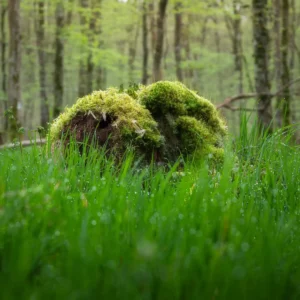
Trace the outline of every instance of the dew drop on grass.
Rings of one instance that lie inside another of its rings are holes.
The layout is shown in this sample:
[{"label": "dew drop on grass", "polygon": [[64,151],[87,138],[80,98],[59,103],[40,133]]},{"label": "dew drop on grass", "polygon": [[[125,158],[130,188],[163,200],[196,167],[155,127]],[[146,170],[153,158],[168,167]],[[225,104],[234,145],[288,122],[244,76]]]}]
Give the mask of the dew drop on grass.
[{"label": "dew drop on grass", "polygon": [[100,219],[101,223],[106,224],[110,224],[111,220],[110,214],[106,212],[100,215]]},{"label": "dew drop on grass", "polygon": [[233,272],[233,276],[237,279],[243,279],[245,277],[246,273],[246,272],[243,266],[239,265],[235,267],[234,267],[233,271],[231,272]]},{"label": "dew drop on grass", "polygon": [[251,222],[254,223],[258,222],[257,221],[257,218],[254,216],[251,217]]},{"label": "dew drop on grass", "polygon": [[247,252],[248,251],[250,247],[248,243],[246,243],[246,242],[242,244],[241,247],[244,252]]},{"label": "dew drop on grass", "polygon": [[157,247],[155,246],[157,245],[149,241],[145,240],[142,241],[140,241],[137,245],[137,251],[139,255],[145,258],[150,258],[154,256],[156,252]]},{"label": "dew drop on grass", "polygon": [[191,235],[194,235],[198,232],[193,228],[191,228],[189,232],[190,232]]}]

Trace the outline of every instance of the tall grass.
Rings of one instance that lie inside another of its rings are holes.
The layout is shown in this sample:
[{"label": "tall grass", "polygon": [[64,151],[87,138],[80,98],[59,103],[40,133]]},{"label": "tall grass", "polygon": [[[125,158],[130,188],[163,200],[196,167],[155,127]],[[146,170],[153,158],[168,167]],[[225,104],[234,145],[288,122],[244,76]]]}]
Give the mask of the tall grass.
[{"label": "tall grass", "polygon": [[233,147],[230,139],[226,148],[224,165],[218,168],[209,167],[209,162],[187,165],[178,173],[176,165],[167,171],[152,165],[148,167],[140,167],[135,157],[129,152],[120,166],[116,167],[110,158],[94,150],[84,151],[81,156],[74,146],[66,158],[52,154],[45,148],[34,147],[22,153],[18,150],[0,151],[0,299],[215,299],[300,299],[300,184],[300,160],[299,149],[291,144],[291,135],[281,130],[271,136],[261,135],[256,128],[249,132],[243,121],[240,138],[235,139]]}]

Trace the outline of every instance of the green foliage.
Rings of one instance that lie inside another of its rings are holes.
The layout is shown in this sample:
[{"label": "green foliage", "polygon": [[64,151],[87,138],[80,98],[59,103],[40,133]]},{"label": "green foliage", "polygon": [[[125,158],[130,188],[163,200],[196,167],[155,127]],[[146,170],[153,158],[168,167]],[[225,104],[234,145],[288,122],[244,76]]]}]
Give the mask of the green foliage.
[{"label": "green foliage", "polygon": [[[66,157],[44,153],[47,149],[35,147],[23,150],[23,155],[17,150],[0,152],[0,299],[97,299],[218,299],[299,299],[300,262],[299,258],[300,236],[299,216],[300,210],[300,161],[299,148],[290,145],[288,138],[281,131],[270,137],[257,136],[257,129],[236,139],[234,152],[228,145],[224,155],[224,167],[219,170],[209,170],[206,164],[188,165],[179,173],[175,173],[177,166],[166,173],[152,165],[141,169],[129,152],[118,171],[114,163],[96,149],[91,149],[85,159],[79,154],[74,144]],[[239,164],[235,160],[236,154],[240,157]]]}]

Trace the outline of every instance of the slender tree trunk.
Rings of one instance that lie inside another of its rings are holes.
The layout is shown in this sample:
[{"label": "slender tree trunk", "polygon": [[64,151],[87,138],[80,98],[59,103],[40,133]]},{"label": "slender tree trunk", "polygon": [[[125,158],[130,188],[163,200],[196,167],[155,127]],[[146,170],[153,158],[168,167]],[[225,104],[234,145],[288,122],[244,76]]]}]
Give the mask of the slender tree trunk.
[{"label": "slender tree trunk", "polygon": [[[217,59],[217,64],[219,64],[221,59],[221,53],[220,36],[218,30],[215,30],[214,34],[215,38],[215,42],[217,54],[218,54]],[[220,71],[218,73],[218,83],[219,95],[220,99],[223,99],[224,97],[224,90],[223,81],[223,77]],[[218,22],[217,18],[214,18],[214,22],[216,26],[216,29],[218,26]]]},{"label": "slender tree trunk", "polygon": [[155,82],[161,80],[162,80],[162,70],[161,65],[163,53],[164,35],[164,27],[166,14],[166,10],[168,2],[168,0],[160,0],[159,3],[159,11],[157,21],[157,39],[155,49],[154,59],[153,78]]},{"label": "slender tree trunk", "polygon": [[[274,66],[275,74],[276,90],[279,90],[281,87],[281,45],[280,24],[281,4],[281,0],[273,0],[274,18],[273,28],[274,40],[274,50],[275,48],[274,57]],[[276,116],[275,114],[276,122],[276,126],[281,128],[282,124],[282,119],[281,102],[282,98],[283,97],[279,96],[276,99]]]},{"label": "slender tree trunk", "polygon": [[[1,74],[2,72],[1,81],[1,88],[3,96],[3,97],[0,101],[0,110],[2,115],[4,115],[4,111],[8,110],[7,109],[7,74],[6,63],[7,65],[6,58],[6,51],[7,45],[6,36],[5,25],[7,10],[7,6],[5,3],[1,2],[1,18],[0,22],[1,44]],[[1,124],[5,132],[8,129],[7,118],[3,118],[3,124]]]},{"label": "slender tree trunk", "polygon": [[[154,0],[151,0],[150,4],[149,2],[149,7],[150,23],[151,41],[151,51],[154,57],[155,51],[157,37],[156,30],[156,24],[157,26],[155,11]],[[153,59],[154,61],[154,58]]]},{"label": "slender tree trunk", "polygon": [[129,36],[133,36],[133,40],[129,38],[129,47],[128,66],[129,71],[128,74],[128,78],[130,83],[134,83],[134,72],[135,70],[134,65],[136,56],[136,52],[138,39],[139,34],[140,24],[138,23],[135,30],[135,34],[133,34],[134,30],[134,25],[129,31]]},{"label": "slender tree trunk", "polygon": [[44,0],[40,0],[38,3],[38,17],[36,29],[37,41],[38,52],[39,66],[40,91],[41,103],[41,124],[45,129],[49,120],[49,109],[46,88],[46,63],[45,42],[45,13],[44,15],[45,9]]},{"label": "slender tree trunk", "polygon": [[240,1],[234,0],[233,1],[234,10],[233,31],[233,50],[235,58],[235,70],[238,72],[239,76],[239,93],[243,93],[243,53],[242,40],[241,19],[241,5]]},{"label": "slender tree trunk", "polygon": [[[95,37],[95,45],[98,44],[98,48],[101,49],[103,48],[102,29],[102,0],[94,0],[93,4],[94,10],[93,17],[94,15],[95,23],[94,33]],[[97,90],[106,88],[105,87],[105,71],[103,67],[101,65],[102,62],[99,63],[101,64],[93,67],[96,69],[95,80],[96,84],[96,88]]]},{"label": "slender tree trunk", "polygon": [[[232,38],[233,50],[234,58],[235,70],[238,74],[239,79],[238,82],[238,93],[242,94],[244,89],[244,85],[243,83],[244,79],[243,60],[243,50],[242,39],[241,16],[241,9],[242,5],[241,1],[237,0],[233,0],[233,14],[232,27],[233,31]],[[234,126],[234,130],[239,129],[239,124],[236,124],[237,120],[240,122],[240,118],[236,117],[236,112],[232,112],[232,119]],[[239,101],[240,108],[244,107],[244,101]]]},{"label": "slender tree trunk", "polygon": [[[86,87],[87,93],[91,93],[93,90],[93,84],[95,65],[93,59],[93,50],[90,48],[94,47],[95,36],[96,26],[96,19],[94,13],[92,13],[92,15],[90,19],[88,37],[89,47],[88,51],[87,66],[87,70],[86,75],[87,73],[86,83]],[[92,9],[94,9],[94,4],[93,2]]]},{"label": "slender tree trunk", "polygon": [[9,30],[9,66],[8,89],[8,102],[11,107],[12,111],[12,118],[9,123],[10,136],[13,140],[17,135],[18,121],[18,104],[21,99],[21,79],[20,75],[21,71],[21,35],[20,12],[20,0],[11,0],[8,2]]},{"label": "slender tree trunk", "polygon": [[148,82],[148,60],[149,56],[148,39],[148,14],[146,0],[144,0],[142,9],[143,11],[142,21],[143,33],[142,41],[143,51],[143,65],[142,80],[142,84],[146,85]]},{"label": "slender tree trunk", "polygon": [[[297,12],[295,0],[291,0],[290,7],[291,14],[290,31],[291,31],[290,36],[289,48],[290,50],[290,61],[289,65],[290,69],[290,79],[292,82],[296,74],[295,73],[296,69],[295,68],[296,52],[295,41],[296,37],[297,21]],[[296,115],[297,105],[297,101],[296,101],[292,98],[290,102],[292,107],[291,110],[291,115],[292,123],[296,122],[297,120]],[[291,87],[291,88],[293,92],[292,93],[296,92],[295,87]]]},{"label": "slender tree trunk", "polygon": [[[88,68],[86,62],[90,61],[90,57],[88,55],[87,61],[86,61],[86,57],[84,60],[84,54],[80,61],[79,72],[79,78],[78,97],[82,97],[87,94],[88,90],[87,85],[88,87],[87,80],[88,82],[87,73]],[[83,35],[88,35],[87,30],[87,26],[88,28],[87,22],[86,11],[88,8],[89,3],[88,0],[80,0],[80,3],[82,11],[80,14],[80,20],[81,30]]]},{"label": "slender tree trunk", "polygon": [[178,1],[175,5],[175,34],[174,39],[175,39],[174,43],[175,47],[175,54],[176,68],[176,72],[177,78],[179,81],[183,81],[183,75],[181,65],[181,52],[182,44],[181,46],[182,28],[182,12],[181,14],[182,3]]},{"label": "slender tree trunk", "polygon": [[56,118],[60,113],[62,109],[63,102],[64,86],[64,46],[62,38],[62,32],[64,25],[64,10],[63,1],[58,1],[56,9],[56,26],[55,49],[55,60],[54,83],[54,109],[53,114]]},{"label": "slender tree trunk", "polygon": [[253,24],[254,46],[255,74],[255,80],[256,92],[261,95],[258,100],[258,119],[259,123],[263,129],[268,129],[271,123],[272,118],[271,107],[271,99],[269,95],[270,91],[269,70],[268,47],[269,49],[269,35],[267,27],[268,20],[267,16],[267,12],[268,0],[252,0],[253,16]]},{"label": "slender tree trunk", "polygon": [[[289,0],[282,0],[282,38],[281,42],[282,60],[282,71],[281,78],[282,86],[286,86],[290,81],[290,76],[288,59],[289,39]],[[286,126],[290,125],[290,117],[291,113],[290,106],[290,90],[288,86],[284,91],[283,103],[282,107],[283,121],[283,125]]]}]

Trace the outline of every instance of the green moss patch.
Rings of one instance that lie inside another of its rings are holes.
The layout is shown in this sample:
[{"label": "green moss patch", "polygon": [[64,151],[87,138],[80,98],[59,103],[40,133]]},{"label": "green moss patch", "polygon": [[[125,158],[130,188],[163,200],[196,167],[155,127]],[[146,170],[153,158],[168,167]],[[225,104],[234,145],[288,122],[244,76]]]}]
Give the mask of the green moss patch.
[{"label": "green moss patch", "polygon": [[49,136],[53,142],[63,138],[68,139],[72,136],[78,142],[82,142],[86,136],[95,141],[99,146],[103,146],[104,144],[115,151],[120,154],[125,151],[127,147],[132,146],[144,152],[152,150],[161,146],[163,142],[163,138],[160,134],[157,128],[157,124],[152,117],[149,111],[146,109],[126,93],[120,93],[115,89],[109,89],[106,91],[98,91],[80,99],[70,108],[69,108],[54,121],[50,129]]},{"label": "green moss patch", "polygon": [[147,86],[139,86],[126,90],[119,90],[111,88],[105,91],[98,91],[80,99],[57,118],[53,123],[50,129],[49,136],[54,143],[64,137],[68,141],[72,135],[79,144],[87,136],[92,139],[100,146],[106,145],[118,155],[122,155],[129,146],[133,146],[139,154],[144,154],[150,158],[154,151],[157,160],[174,162],[181,155],[187,157],[191,156],[201,158],[209,154],[219,158],[223,156],[223,140],[226,134],[226,126],[212,103],[208,100],[201,97],[180,82],[161,81]]},{"label": "green moss patch", "polygon": [[152,114],[154,118],[158,123],[160,132],[164,136],[167,142],[166,147],[164,152],[166,159],[173,159],[180,154],[189,155],[193,155],[197,154],[198,157],[202,157],[209,153],[217,153],[218,157],[222,151],[218,151],[223,148],[223,139],[227,132],[226,124],[219,115],[214,105],[208,100],[200,96],[195,92],[189,89],[183,84],[179,82],[161,81],[145,87],[140,90],[138,99]]}]

